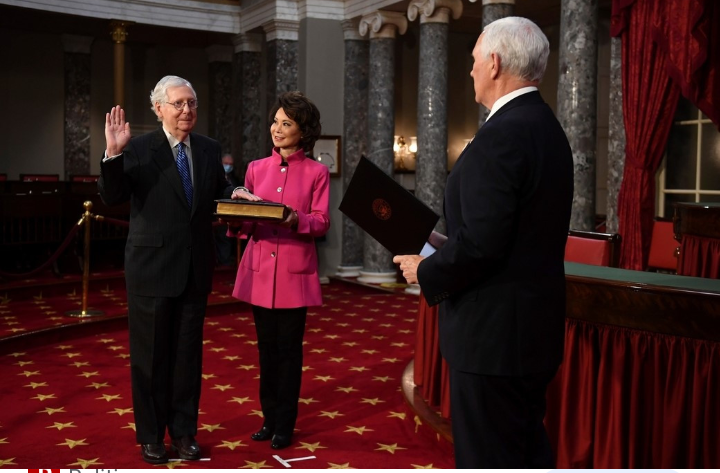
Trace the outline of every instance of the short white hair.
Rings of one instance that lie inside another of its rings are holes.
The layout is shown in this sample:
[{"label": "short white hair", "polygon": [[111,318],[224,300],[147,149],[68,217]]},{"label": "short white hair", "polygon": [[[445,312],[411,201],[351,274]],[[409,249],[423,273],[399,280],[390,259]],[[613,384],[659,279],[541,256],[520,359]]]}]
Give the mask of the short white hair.
[{"label": "short white hair", "polygon": [[530,81],[540,81],[544,75],[549,54],[549,41],[540,28],[534,22],[522,17],[505,17],[488,24],[483,31],[484,36],[480,46],[481,56],[487,58],[493,52],[501,58],[501,68],[510,75]]},{"label": "short white hair", "polygon": [[[168,88],[186,86],[190,88],[196,100],[197,99],[197,95],[191,83],[188,81],[178,76],[169,75],[162,78],[156,85],[150,94],[151,109],[155,114],[155,103],[164,103],[167,99],[167,92]],[[157,121],[161,121],[160,116]]]}]

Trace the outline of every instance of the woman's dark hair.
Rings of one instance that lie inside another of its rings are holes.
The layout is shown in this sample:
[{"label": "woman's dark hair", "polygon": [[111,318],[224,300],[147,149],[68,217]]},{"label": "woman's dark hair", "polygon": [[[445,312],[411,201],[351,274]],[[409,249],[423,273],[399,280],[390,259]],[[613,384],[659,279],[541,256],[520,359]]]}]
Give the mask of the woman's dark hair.
[{"label": "woman's dark hair", "polygon": [[282,93],[278,98],[269,115],[269,123],[272,124],[278,110],[282,108],[287,116],[298,124],[301,132],[300,147],[307,152],[312,151],[315,143],[321,134],[320,112],[314,104],[306,97],[301,93],[296,91]]}]

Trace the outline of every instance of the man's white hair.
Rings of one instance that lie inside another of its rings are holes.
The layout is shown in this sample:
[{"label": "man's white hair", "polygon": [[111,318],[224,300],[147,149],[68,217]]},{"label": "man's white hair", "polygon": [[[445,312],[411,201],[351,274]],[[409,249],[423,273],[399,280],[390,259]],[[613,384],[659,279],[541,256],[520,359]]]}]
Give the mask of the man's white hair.
[{"label": "man's white hair", "polygon": [[480,48],[481,56],[487,58],[493,52],[501,58],[501,69],[510,75],[530,81],[540,81],[544,75],[549,54],[549,41],[540,28],[534,22],[522,17],[506,17],[495,21],[486,26],[483,31],[484,36]]}]

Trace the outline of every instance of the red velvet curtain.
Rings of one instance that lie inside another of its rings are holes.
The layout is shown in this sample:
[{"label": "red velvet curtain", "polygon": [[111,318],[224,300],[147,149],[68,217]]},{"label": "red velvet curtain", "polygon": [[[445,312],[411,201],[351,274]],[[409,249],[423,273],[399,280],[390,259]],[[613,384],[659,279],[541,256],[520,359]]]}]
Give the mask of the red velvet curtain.
[{"label": "red velvet curtain", "polygon": [[566,326],[566,351],[562,368],[549,388],[546,426],[555,450],[558,468],[717,468],[720,463],[720,407],[717,396],[720,391],[720,343],[658,334],[612,326],[599,325],[568,319]]},{"label": "red velvet curtain", "polygon": [[680,259],[678,267],[678,274],[705,278],[720,279],[720,243],[717,239],[700,237],[692,235],[684,235],[682,241],[682,246],[680,252]]},{"label": "red velvet curtain", "polygon": [[622,236],[621,267],[643,271],[646,266],[654,216],[655,184],[654,178],[664,150],[680,92],[695,104],[720,127],[720,9],[715,0],[613,0],[611,35],[622,37],[622,74],[623,110],[626,134],[626,154],[623,181],[618,198],[619,232]]}]

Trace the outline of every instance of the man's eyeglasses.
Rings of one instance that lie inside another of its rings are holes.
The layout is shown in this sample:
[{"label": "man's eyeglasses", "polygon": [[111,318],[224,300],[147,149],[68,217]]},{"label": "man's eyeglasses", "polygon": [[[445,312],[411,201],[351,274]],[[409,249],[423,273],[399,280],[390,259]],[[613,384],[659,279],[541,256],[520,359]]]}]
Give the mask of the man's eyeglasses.
[{"label": "man's eyeglasses", "polygon": [[172,105],[176,110],[183,111],[186,104],[188,106],[190,110],[194,110],[198,108],[198,104],[197,100],[189,100],[186,102],[179,101],[173,102],[164,102]]}]

